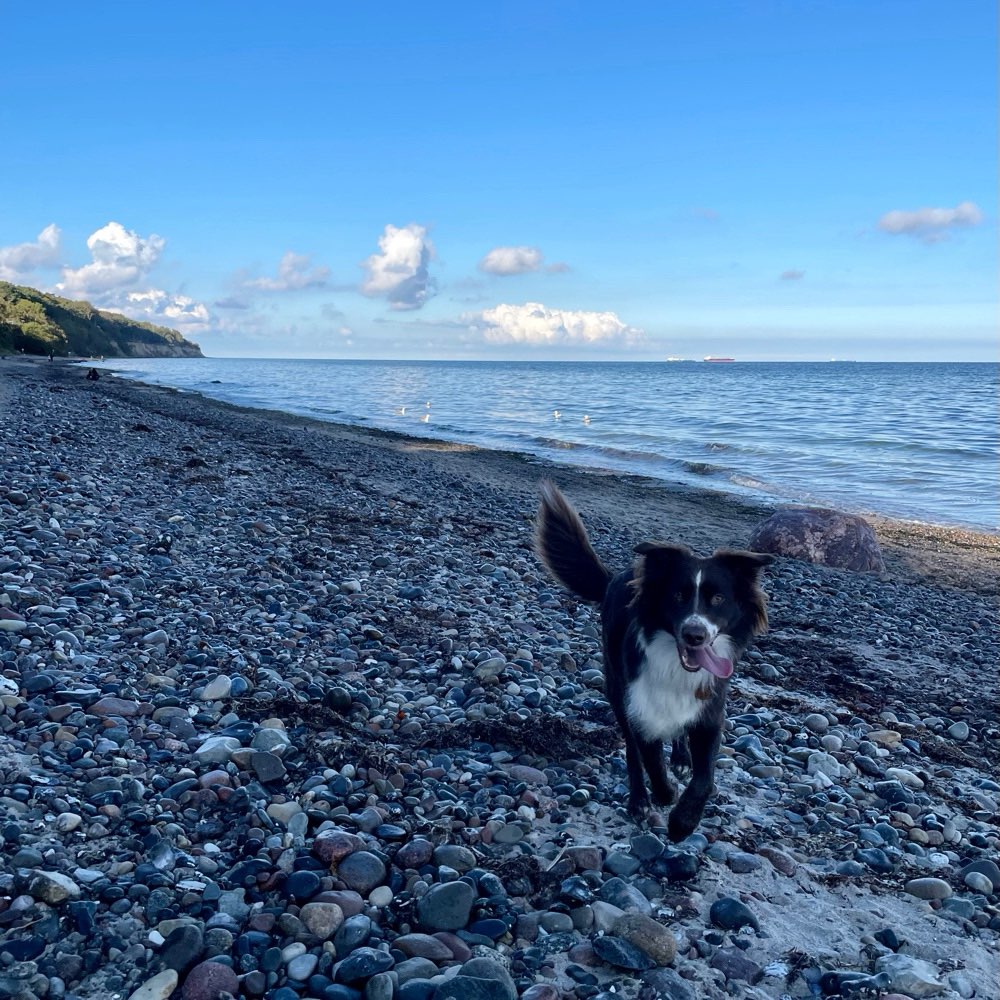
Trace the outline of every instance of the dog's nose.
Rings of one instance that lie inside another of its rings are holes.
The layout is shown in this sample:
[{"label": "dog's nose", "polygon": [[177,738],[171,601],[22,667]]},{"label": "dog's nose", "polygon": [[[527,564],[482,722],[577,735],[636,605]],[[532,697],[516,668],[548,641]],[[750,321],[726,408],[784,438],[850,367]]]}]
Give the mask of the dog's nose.
[{"label": "dog's nose", "polygon": [[705,644],[708,639],[708,630],[704,625],[698,622],[688,622],[683,625],[681,631],[681,637],[684,643],[690,647],[698,647]]}]

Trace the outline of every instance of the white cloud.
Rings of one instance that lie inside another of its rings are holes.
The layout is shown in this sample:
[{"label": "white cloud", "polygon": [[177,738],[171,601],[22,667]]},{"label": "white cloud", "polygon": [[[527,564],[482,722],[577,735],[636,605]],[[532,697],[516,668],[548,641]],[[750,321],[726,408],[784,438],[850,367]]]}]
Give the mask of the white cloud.
[{"label": "white cloud", "polygon": [[543,257],[542,253],[537,247],[521,246],[501,246],[490,250],[478,264],[479,271],[500,276],[509,276],[538,271],[542,265]]},{"label": "white cloud", "polygon": [[975,203],[965,201],[952,208],[922,208],[910,211],[896,210],[888,212],[881,217],[878,223],[878,228],[887,233],[894,235],[909,235],[926,242],[937,242],[946,238],[948,230],[955,228],[976,226],[983,220],[982,212]]},{"label": "white cloud", "polygon": [[204,330],[210,325],[211,317],[208,308],[202,303],[183,295],[175,294],[159,289],[148,289],[140,291],[130,291],[119,297],[116,303],[116,309],[131,318],[177,328],[184,332],[194,332]]},{"label": "white cloud", "polygon": [[616,343],[633,343],[644,338],[644,333],[641,329],[627,325],[613,312],[573,311],[550,308],[540,303],[529,302],[522,305],[502,304],[478,313],[467,314],[462,317],[472,331],[479,332],[485,341],[502,344],[517,343],[537,345]]},{"label": "white cloud", "polygon": [[327,283],[330,275],[330,268],[321,265],[310,270],[311,259],[309,255],[298,254],[288,250],[283,256],[278,266],[276,278],[263,277],[246,281],[246,287],[268,291],[291,291],[314,287],[321,287]]},{"label": "white cloud", "polygon": [[781,281],[797,281],[803,279],[805,276],[805,271],[797,269],[789,269],[782,272],[779,277]]},{"label": "white cloud", "polygon": [[113,221],[91,234],[86,243],[92,255],[92,262],[77,268],[62,268],[62,279],[55,287],[60,293],[73,297],[98,300],[112,292],[135,284],[157,263],[166,241],[155,233],[145,238]]},{"label": "white cloud", "polygon": [[393,309],[402,310],[419,309],[433,295],[434,283],[429,274],[429,262],[434,256],[434,247],[428,237],[426,228],[415,223],[400,228],[389,224],[378,241],[380,252],[372,255],[361,265],[368,273],[360,288],[363,294],[372,297],[385,297]]},{"label": "white cloud", "polygon": [[6,247],[0,247],[0,279],[15,282],[32,273],[36,269],[57,264],[60,250],[61,230],[54,224],[50,224],[43,229],[34,242],[28,242]]}]

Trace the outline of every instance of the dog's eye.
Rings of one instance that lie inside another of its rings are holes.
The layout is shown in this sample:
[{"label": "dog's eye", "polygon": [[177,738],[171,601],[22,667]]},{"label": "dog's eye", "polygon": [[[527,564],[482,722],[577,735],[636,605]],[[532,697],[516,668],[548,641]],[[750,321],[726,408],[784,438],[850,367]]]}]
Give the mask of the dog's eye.
[{"label": "dog's eye", "polygon": [[721,594],[715,594],[710,601],[711,606],[716,607],[721,606],[725,601],[725,597]]},{"label": "dog's eye", "polygon": [[673,596],[675,601],[679,603],[684,600],[684,596],[682,592],[676,591]]}]

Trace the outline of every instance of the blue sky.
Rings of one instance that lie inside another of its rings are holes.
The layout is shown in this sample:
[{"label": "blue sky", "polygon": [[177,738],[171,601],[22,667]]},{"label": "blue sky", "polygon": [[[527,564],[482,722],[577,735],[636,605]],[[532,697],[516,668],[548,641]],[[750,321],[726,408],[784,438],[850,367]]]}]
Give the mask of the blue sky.
[{"label": "blue sky", "polygon": [[327,3],[9,4],[5,7],[0,112],[5,143],[0,165],[0,278],[49,289],[182,329],[214,356],[659,358],[723,354],[745,359],[992,359],[996,357],[996,16],[993,1],[710,0],[697,3],[561,3],[340,5]]}]

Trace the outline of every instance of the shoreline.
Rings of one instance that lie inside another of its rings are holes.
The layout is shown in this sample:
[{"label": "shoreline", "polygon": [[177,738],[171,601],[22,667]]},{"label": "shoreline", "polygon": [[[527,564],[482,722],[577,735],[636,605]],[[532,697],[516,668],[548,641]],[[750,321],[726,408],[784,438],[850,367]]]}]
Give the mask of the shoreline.
[{"label": "shoreline", "polygon": [[[471,444],[481,450],[498,450],[528,455],[534,459],[561,467],[577,468],[587,472],[646,478],[669,485],[731,496],[752,506],[776,508],[788,506],[822,507],[836,509],[866,518],[970,533],[1000,536],[1000,525],[970,523],[961,520],[935,521],[932,514],[924,516],[879,511],[867,508],[861,496],[852,499],[814,498],[807,483],[798,490],[799,497],[778,483],[772,485],[758,484],[758,488],[741,483],[740,477],[749,476],[751,481],[760,473],[753,470],[729,471],[716,480],[711,473],[702,476],[690,468],[706,464],[701,460],[662,456],[663,469],[644,470],[641,466],[630,468],[628,461],[615,465],[616,459],[602,456],[600,446],[566,441],[567,455],[562,455],[557,447],[536,449],[530,440],[520,442]],[[307,421],[329,422],[341,426],[383,431],[417,439],[440,440],[415,430],[398,430],[388,417],[358,417],[354,424],[296,411],[286,411],[292,416]],[[271,407],[205,395],[203,390],[169,386],[161,386],[230,405],[273,413],[280,412]],[[107,370],[129,381],[142,381],[119,373],[112,359]],[[457,444],[468,444],[464,435],[456,432],[452,440]],[[570,456],[578,447],[583,449],[580,460],[575,462]]]},{"label": "shoreline", "polygon": [[[899,994],[911,973],[931,977],[944,997],[995,996],[1000,887],[987,877],[1000,846],[1000,737],[988,707],[998,702],[997,538],[876,521],[888,572],[864,575],[781,559],[767,572],[771,627],[736,668],[715,795],[696,838],[676,849],[661,839],[662,816],[641,830],[621,812],[621,744],[603,696],[598,616],[547,580],[530,551],[538,479],[551,474],[579,508],[599,554],[618,567],[638,541],[667,534],[701,551],[742,544],[765,509],[725,495],[628,476],[595,474],[526,457],[257,410],[107,375],[91,384],[76,366],[0,363],[0,690],[5,736],[0,746],[0,793],[18,830],[0,866],[3,947],[23,957],[0,973],[22,991],[59,977],[68,1000],[124,995],[156,976],[207,966],[233,995],[326,996],[345,960],[372,963],[350,983],[360,989],[387,968],[462,1000],[473,950],[510,970],[502,1000],[593,1000],[600,990],[622,996],[810,998],[822,974],[885,972]],[[725,929],[709,912],[720,898],[749,908],[762,933]],[[464,877],[474,883],[478,909],[450,909],[448,884]],[[608,964],[605,938],[638,965]],[[643,939],[618,912],[651,918]]]},{"label": "shoreline", "polygon": [[[747,495],[638,474],[561,462],[522,451],[499,449],[408,434],[390,429],[345,423],[216,399],[200,392],[144,382],[112,373],[115,385],[135,387],[137,392],[197,399],[202,406],[270,420],[283,427],[301,427],[329,437],[368,441],[403,451],[461,455],[486,464],[510,463],[512,472],[531,466],[537,469],[537,480],[553,474],[574,482],[581,476],[585,494],[588,479],[619,484],[647,496],[651,492],[662,493],[667,505],[678,502],[690,509],[700,503],[724,523],[745,524],[747,529],[780,508],[811,505],[754,499]],[[936,575],[952,583],[970,582],[985,593],[1000,594],[1000,532],[869,514],[863,514],[882,544],[888,571]],[[987,565],[983,568],[973,567],[970,581],[967,555],[981,557]],[[733,536],[724,542],[699,542],[703,545],[746,545]],[[656,531],[657,524],[638,520],[636,530]],[[728,507],[730,517],[721,516]]]}]

